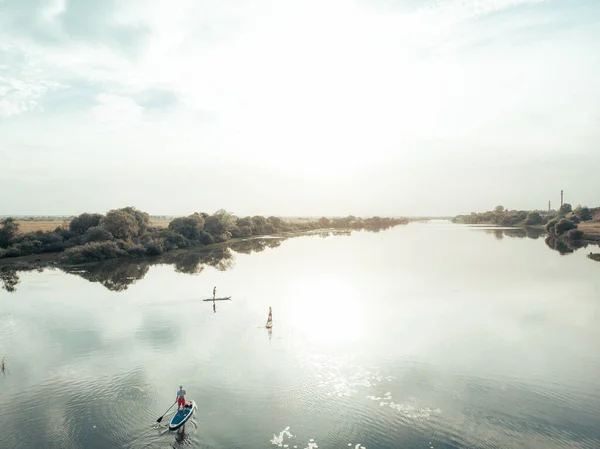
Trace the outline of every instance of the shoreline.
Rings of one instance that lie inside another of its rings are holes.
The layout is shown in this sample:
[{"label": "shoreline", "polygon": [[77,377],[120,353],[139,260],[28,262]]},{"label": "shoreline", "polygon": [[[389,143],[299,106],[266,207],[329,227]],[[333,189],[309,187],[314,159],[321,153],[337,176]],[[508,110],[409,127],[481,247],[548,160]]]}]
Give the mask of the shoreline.
[{"label": "shoreline", "polygon": [[7,257],[0,259],[0,269],[8,267],[10,269],[32,269],[50,267],[69,269],[83,268],[107,262],[126,261],[134,262],[151,260],[156,261],[187,253],[198,253],[209,252],[218,249],[224,248],[240,242],[264,239],[282,239],[321,234],[325,232],[340,232],[367,231],[364,229],[357,229],[324,228],[311,230],[292,232],[282,232],[274,234],[261,235],[246,237],[233,238],[224,242],[220,242],[207,245],[200,245],[193,247],[177,249],[154,256],[125,256],[99,261],[86,262],[77,264],[62,262],[58,260],[65,251],[47,253],[33,254],[25,256],[11,257]]}]

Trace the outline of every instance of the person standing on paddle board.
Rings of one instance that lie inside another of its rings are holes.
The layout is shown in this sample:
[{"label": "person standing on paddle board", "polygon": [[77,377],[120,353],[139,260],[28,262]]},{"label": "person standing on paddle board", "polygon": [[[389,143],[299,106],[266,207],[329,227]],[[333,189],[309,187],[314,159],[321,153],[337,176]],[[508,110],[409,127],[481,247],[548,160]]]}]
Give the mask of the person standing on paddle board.
[{"label": "person standing on paddle board", "polygon": [[213,289],[213,300],[215,299],[216,295],[216,285]]},{"label": "person standing on paddle board", "polygon": [[180,384],[180,388],[177,392],[177,396],[178,412],[179,412],[181,406],[181,411],[183,411],[185,407],[186,402],[185,397],[186,392]]},{"label": "person standing on paddle board", "polygon": [[271,322],[272,320],[272,309],[270,305],[269,309],[268,320],[266,321]]}]

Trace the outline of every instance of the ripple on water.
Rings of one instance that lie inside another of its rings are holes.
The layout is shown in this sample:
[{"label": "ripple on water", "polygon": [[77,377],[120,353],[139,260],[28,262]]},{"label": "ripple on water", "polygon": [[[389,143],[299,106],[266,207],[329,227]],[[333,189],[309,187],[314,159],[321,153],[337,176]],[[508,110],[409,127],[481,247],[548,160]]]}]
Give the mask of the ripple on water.
[{"label": "ripple on water", "polygon": [[296,449],[300,447],[303,449],[318,449],[319,447],[315,440],[311,438],[308,441],[305,446],[302,444],[292,444],[291,440],[297,438],[291,434],[289,425],[280,432],[279,435],[273,433],[273,438],[270,440],[271,444],[280,447]]}]

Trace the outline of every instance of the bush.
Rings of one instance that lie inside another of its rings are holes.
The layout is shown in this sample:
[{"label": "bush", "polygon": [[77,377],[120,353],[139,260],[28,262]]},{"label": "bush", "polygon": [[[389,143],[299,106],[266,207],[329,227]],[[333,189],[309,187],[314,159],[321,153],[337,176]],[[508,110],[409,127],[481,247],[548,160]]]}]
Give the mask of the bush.
[{"label": "bush", "polygon": [[559,221],[561,219],[557,218],[555,218],[551,220],[546,224],[546,231],[550,233],[554,233],[555,231],[555,226]]},{"label": "bush", "polygon": [[69,240],[78,236],[77,234],[72,231],[68,229],[57,227],[54,232],[55,234],[59,236],[64,240]]},{"label": "bush", "polygon": [[205,231],[202,231],[200,235],[200,240],[203,245],[209,245],[215,243],[215,240],[212,235]]},{"label": "bush", "polygon": [[94,214],[84,213],[72,219],[69,225],[70,231],[77,234],[84,234],[89,228],[98,226],[101,221],[103,216],[99,214]]},{"label": "bush", "polygon": [[182,235],[176,232],[170,231],[165,232],[161,232],[160,235],[165,239],[167,246],[174,249],[181,248],[185,248],[190,246],[190,242]]},{"label": "bush", "polygon": [[42,242],[38,240],[25,240],[20,243],[20,251],[21,255],[27,255],[36,254],[42,252]]},{"label": "bush", "polygon": [[6,250],[2,248],[0,248],[0,259],[6,256],[7,250]]},{"label": "bush", "polygon": [[567,236],[569,240],[580,240],[583,236],[584,233],[580,230],[576,229],[572,229],[567,232]]},{"label": "bush", "polygon": [[578,227],[577,226],[573,221],[569,220],[563,218],[558,221],[559,222],[555,224],[554,229],[555,234],[560,235],[561,235],[572,229],[576,229]]},{"label": "bush", "polygon": [[163,253],[163,248],[160,242],[153,241],[146,246],[146,254],[151,256],[160,255]]},{"label": "bush", "polygon": [[126,240],[139,235],[140,231],[139,225],[135,215],[122,210],[110,210],[102,220],[100,225],[109,232],[116,238],[122,240]]},{"label": "bush", "polygon": [[131,246],[126,250],[128,254],[135,257],[139,257],[143,256],[147,254],[147,250],[143,246],[139,244],[136,244]]},{"label": "bush", "polygon": [[581,221],[589,221],[593,219],[592,214],[589,208],[587,207],[583,207],[578,211],[577,215]]},{"label": "bush", "polygon": [[87,243],[83,245],[67,249],[61,257],[61,261],[75,264],[87,262],[93,262],[117,258],[118,257],[126,254],[115,241],[107,241],[105,242],[97,242]]},{"label": "bush", "polygon": [[190,240],[199,240],[205,225],[205,218],[201,215],[196,213],[186,217],[179,217],[174,219],[169,223],[168,228],[169,230],[177,233]]},{"label": "bush", "polygon": [[82,238],[82,243],[97,242],[101,242],[106,241],[113,240],[113,236],[110,232],[103,228],[99,226],[95,226],[89,228],[84,234]]},{"label": "bush", "polygon": [[13,244],[13,245],[6,249],[6,252],[5,257],[18,257],[23,255],[21,252],[20,245],[18,244]]},{"label": "bush", "polygon": [[239,238],[243,237],[243,235],[241,229],[237,226],[233,226],[230,230],[230,231],[232,238]]},{"label": "bush", "polygon": [[533,226],[536,225],[540,225],[542,222],[542,218],[538,212],[533,211],[528,214],[524,222],[525,225]]}]

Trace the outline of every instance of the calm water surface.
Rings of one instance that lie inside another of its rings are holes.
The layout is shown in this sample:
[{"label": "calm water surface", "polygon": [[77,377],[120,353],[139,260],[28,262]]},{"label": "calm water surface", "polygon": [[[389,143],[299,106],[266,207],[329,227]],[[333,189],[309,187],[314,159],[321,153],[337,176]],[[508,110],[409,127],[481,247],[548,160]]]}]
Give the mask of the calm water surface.
[{"label": "calm water surface", "polygon": [[[21,274],[15,293],[0,290],[0,357],[6,356],[7,375],[0,377],[0,448],[268,448],[272,447],[385,449],[392,448],[600,448],[600,264],[586,258],[586,250],[563,256],[548,249],[542,238],[512,238],[501,231],[432,222],[412,224],[377,233],[355,232],[351,236],[297,237],[260,252],[229,252],[232,256],[212,265],[131,265],[117,270],[109,266],[90,273],[66,273],[56,269]],[[183,434],[165,432],[170,413],[157,429],[156,420],[172,404],[181,383],[200,408]],[[217,296],[233,296],[233,301],[203,302],[217,285]],[[273,307],[274,328],[270,331],[264,327],[269,306]]]}]

